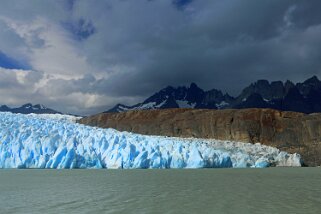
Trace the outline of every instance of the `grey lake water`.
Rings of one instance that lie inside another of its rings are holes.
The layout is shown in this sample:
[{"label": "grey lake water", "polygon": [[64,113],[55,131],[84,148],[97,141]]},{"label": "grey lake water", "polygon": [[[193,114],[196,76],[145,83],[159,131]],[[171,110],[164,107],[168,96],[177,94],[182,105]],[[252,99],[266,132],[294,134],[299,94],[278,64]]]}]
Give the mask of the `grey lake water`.
[{"label": "grey lake water", "polygon": [[314,213],[321,213],[321,168],[270,168],[266,169],[211,169],[189,170],[0,170],[0,213]]}]

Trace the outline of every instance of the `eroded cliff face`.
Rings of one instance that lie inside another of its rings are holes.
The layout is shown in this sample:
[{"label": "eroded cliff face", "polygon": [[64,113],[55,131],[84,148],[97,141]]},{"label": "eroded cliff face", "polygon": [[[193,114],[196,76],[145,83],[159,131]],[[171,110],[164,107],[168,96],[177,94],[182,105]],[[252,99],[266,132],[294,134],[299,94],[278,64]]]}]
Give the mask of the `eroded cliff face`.
[{"label": "eroded cliff face", "polygon": [[285,112],[269,109],[244,109],[238,110],[234,109],[222,110],[177,109],[167,109],[163,110],[130,111],[121,113],[104,113],[84,118],[79,121],[79,123],[106,128],[113,128],[122,131],[126,131],[150,135],[160,135],[180,137],[212,138],[223,140],[231,140],[254,143],[258,142],[267,145],[276,147],[284,151],[301,154],[305,164],[309,166],[321,165],[321,114],[306,114],[294,112]]}]

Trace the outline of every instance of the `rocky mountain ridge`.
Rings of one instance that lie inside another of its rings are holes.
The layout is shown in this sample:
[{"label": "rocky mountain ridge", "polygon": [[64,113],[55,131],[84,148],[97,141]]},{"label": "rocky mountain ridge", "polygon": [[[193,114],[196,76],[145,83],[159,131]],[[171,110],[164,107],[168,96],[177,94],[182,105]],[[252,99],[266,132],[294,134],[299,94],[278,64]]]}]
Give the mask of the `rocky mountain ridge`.
[{"label": "rocky mountain ridge", "polygon": [[175,88],[171,86],[169,86],[159,91],[142,102],[132,106],[128,106],[121,104],[119,104],[105,112],[122,112],[132,110],[157,109],[180,108],[209,109],[233,109],[256,108],[270,108],[285,111],[293,111],[306,113],[321,112],[321,82],[315,75],[302,83],[295,84],[290,81],[283,82],[281,81],[276,81],[270,82],[266,80],[259,80],[256,82],[243,89],[240,95],[236,97],[231,96],[228,94],[223,94],[222,91],[214,89],[207,91],[205,91],[193,83],[188,87],[183,86]]},{"label": "rocky mountain ridge", "polygon": [[28,103],[19,107],[13,108],[11,108],[6,105],[1,105],[0,108],[0,112],[8,112],[26,114],[34,113],[37,114],[62,114],[62,113],[47,107],[43,105],[39,104],[34,105],[30,103]]}]

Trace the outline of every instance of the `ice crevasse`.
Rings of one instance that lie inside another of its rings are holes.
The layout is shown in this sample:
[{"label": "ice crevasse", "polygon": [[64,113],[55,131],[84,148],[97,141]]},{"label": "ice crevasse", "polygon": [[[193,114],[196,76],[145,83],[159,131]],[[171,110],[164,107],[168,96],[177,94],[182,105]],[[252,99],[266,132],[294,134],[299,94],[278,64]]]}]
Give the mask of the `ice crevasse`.
[{"label": "ice crevasse", "polygon": [[213,140],[177,138],[157,136],[149,136],[125,132],[120,132],[113,129],[104,129],[91,127],[75,123],[71,117],[53,116],[25,115],[2,112],[0,116],[0,168],[56,168],[60,169],[67,168],[121,168],[125,169],[140,168],[209,168],[232,167],[242,168],[247,167],[292,166],[301,166],[301,159],[299,154],[289,154],[272,147],[256,144]]}]

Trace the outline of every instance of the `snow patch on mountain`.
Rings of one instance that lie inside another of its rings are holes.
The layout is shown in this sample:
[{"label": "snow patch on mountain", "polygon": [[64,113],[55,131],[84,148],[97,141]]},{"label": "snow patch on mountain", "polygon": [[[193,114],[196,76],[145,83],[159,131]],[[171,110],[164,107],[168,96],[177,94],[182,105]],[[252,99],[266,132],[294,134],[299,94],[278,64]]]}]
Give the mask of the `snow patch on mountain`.
[{"label": "snow patch on mountain", "polygon": [[158,109],[156,108],[161,108],[167,101],[168,100],[165,100],[163,101],[157,105],[154,106],[154,110],[155,108]]},{"label": "snow patch on mountain", "polygon": [[145,103],[140,106],[136,108],[133,108],[133,110],[140,109],[151,109],[155,108],[156,104],[156,102],[151,102],[149,103]]},{"label": "snow patch on mountain", "polygon": [[197,103],[192,103],[188,101],[182,100],[176,100],[177,105],[178,103],[179,108],[194,108],[196,104]]},{"label": "snow patch on mountain", "polygon": [[230,105],[230,104],[224,101],[221,102],[217,104],[216,105],[217,109],[223,109],[225,107]]}]

